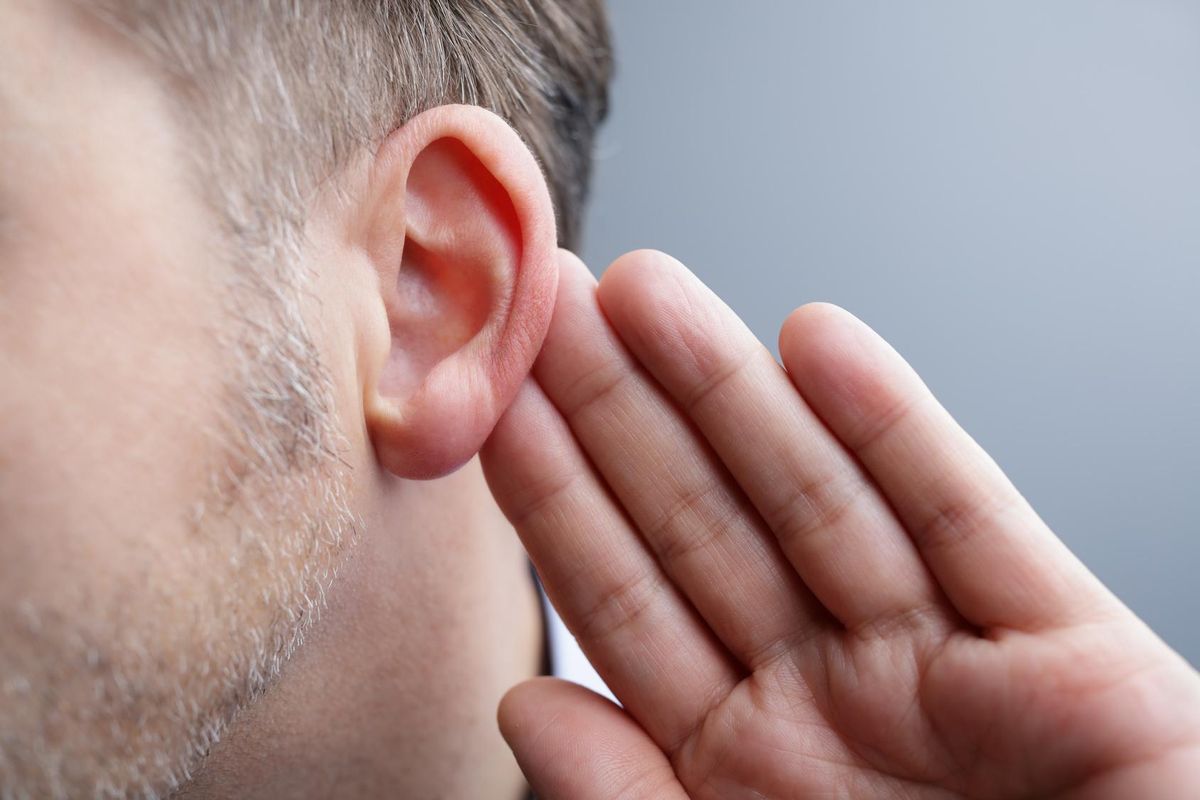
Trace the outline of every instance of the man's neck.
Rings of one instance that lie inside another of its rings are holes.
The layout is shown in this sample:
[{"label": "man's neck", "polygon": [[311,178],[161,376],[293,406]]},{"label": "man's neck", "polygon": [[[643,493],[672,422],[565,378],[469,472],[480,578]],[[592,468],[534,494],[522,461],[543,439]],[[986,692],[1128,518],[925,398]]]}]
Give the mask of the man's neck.
[{"label": "man's neck", "polygon": [[517,798],[524,788],[520,773],[495,727],[495,708],[504,690],[537,672],[542,662],[542,628],[539,602],[519,542],[490,499],[476,461],[440,481],[393,486],[389,507],[371,522],[329,594],[329,607],[271,691],[236,720],[181,797],[372,797]]}]

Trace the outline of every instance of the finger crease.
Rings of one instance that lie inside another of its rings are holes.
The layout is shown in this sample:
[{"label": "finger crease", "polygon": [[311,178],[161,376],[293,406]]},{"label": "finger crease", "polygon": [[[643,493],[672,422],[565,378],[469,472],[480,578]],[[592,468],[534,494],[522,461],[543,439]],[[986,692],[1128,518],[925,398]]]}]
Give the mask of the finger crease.
[{"label": "finger crease", "polygon": [[560,395],[564,397],[573,397],[581,392],[580,386],[587,390],[582,392],[582,400],[574,399],[570,406],[561,408],[564,418],[575,419],[588,408],[593,406],[618,390],[632,374],[629,370],[622,368],[609,368],[589,372],[582,376],[566,391]]},{"label": "finger crease", "polygon": [[646,537],[660,557],[666,562],[679,561],[694,552],[708,548],[725,535],[740,510],[731,499],[723,496],[721,480],[714,479],[701,486],[683,491],[664,515],[645,530]]},{"label": "finger crease", "polygon": [[580,623],[578,637],[587,641],[596,642],[609,638],[620,630],[629,626],[646,613],[662,593],[666,585],[665,575],[656,570],[648,570],[623,581],[602,594],[597,601],[579,615]]},{"label": "finger crease", "polygon": [[514,528],[523,528],[536,515],[558,502],[572,491],[575,485],[582,477],[582,472],[571,472],[565,478],[561,478],[551,482],[547,481],[543,485],[525,493],[530,499],[518,504],[518,508],[509,517],[510,521]]},{"label": "finger crease", "polygon": [[797,488],[774,513],[768,517],[768,522],[786,548],[800,545],[809,540],[820,531],[838,527],[844,519],[865,497],[868,488],[862,480],[835,473],[828,473],[812,478]]},{"label": "finger crease", "polygon": [[912,537],[919,550],[924,554],[961,545],[976,536],[985,526],[1015,509],[1018,505],[1013,496],[1006,493],[1002,495],[990,495],[963,500],[947,500],[937,506],[929,517],[913,529]]},{"label": "finger crease", "polygon": [[746,367],[751,363],[751,353],[742,356],[729,358],[722,363],[714,370],[701,383],[688,393],[682,404],[684,412],[691,417],[699,406],[718,389],[733,379]]},{"label": "finger crease", "polygon": [[911,397],[900,396],[892,400],[890,404],[886,406],[884,411],[874,415],[870,421],[860,426],[860,430],[853,436],[848,438],[854,440],[849,443],[852,450],[863,455],[885,438],[906,418],[910,416],[917,401]]}]

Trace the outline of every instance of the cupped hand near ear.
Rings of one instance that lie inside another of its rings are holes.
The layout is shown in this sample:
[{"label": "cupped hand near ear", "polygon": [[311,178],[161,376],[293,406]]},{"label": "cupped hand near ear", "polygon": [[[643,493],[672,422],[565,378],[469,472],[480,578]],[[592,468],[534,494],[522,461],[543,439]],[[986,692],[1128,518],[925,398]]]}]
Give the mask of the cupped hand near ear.
[{"label": "cupped hand near ear", "polygon": [[522,537],[556,607],[624,707],[560,680],[538,679],[511,690],[500,707],[500,726],[538,795],[546,800],[641,800],[645,798],[1158,798],[1200,797],[1200,678],[1094,578],[1049,530],[993,462],[942,408],[906,363],[863,323],[832,305],[805,305],[785,321],[780,340],[782,368],[731,311],[678,263],[658,253],[638,251],[615,262],[598,286],[580,262],[563,253],[558,300],[549,335],[533,373],[489,440],[483,458],[493,492]]}]

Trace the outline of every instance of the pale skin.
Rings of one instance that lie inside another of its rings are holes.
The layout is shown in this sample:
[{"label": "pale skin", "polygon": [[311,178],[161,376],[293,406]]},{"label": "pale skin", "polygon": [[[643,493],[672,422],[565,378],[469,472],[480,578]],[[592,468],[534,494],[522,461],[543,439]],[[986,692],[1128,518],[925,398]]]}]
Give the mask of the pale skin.
[{"label": "pale skin", "polygon": [[1200,791],[1200,677],[1094,578],[1043,523],[984,451],[954,421],[899,355],[857,318],[831,305],[802,306],[782,325],[779,364],[728,308],[681,265],[661,253],[637,252],[620,258],[597,284],[578,260],[564,253],[555,321],[529,380],[483,451],[485,467],[497,498],[520,534],[563,616],[625,708],[553,678],[527,682],[508,693],[498,712],[501,728],[539,795],[554,800],[860,797],[1086,798],[1181,797]]},{"label": "pale skin", "polygon": [[[237,380],[245,317],[225,313],[228,287],[247,265],[227,261],[215,245],[215,214],[200,198],[187,156],[195,144],[172,111],[172,90],[128,45],[69,13],[69,4],[0,0],[0,436],[0,796],[78,797],[171,790],[167,770],[140,767],[161,757],[174,767],[194,721],[174,710],[225,702],[224,685],[196,666],[205,656],[236,673],[241,632],[282,614],[259,599],[280,573],[290,573],[288,535],[304,527],[281,518],[245,537],[241,525],[274,497],[286,509],[305,508],[320,485],[246,488],[228,504],[211,496],[210,473],[226,466],[227,411],[245,392]],[[541,668],[540,605],[520,543],[490,497],[475,455],[532,363],[549,320],[556,282],[554,219],[541,171],[515,132],[479,108],[440,107],[397,129],[337,176],[342,192],[314,199],[300,260],[315,276],[300,309],[332,387],[331,424],[342,434],[338,455],[348,467],[346,501],[357,522],[337,553],[324,554],[323,604],[302,645],[259,699],[234,718],[205,760],[192,759],[185,797],[521,797],[524,781],[493,720],[502,693]],[[474,191],[492,179],[499,191]],[[97,686],[114,698],[101,705]]]},{"label": "pale skin", "polygon": [[[171,791],[170,771],[185,763],[192,777],[180,790],[190,797],[520,797],[524,786],[492,719],[503,691],[537,672],[541,650],[539,608],[519,544],[490,494],[476,456],[482,448],[496,499],[516,524],[551,593],[627,710],[557,681],[522,683],[500,706],[501,729],[540,795],[555,800],[670,797],[959,796],[1180,797],[1195,785],[1199,702],[1196,674],[1103,589],[1064,549],[891,351],[860,324],[828,306],[804,308],[783,328],[783,372],[728,311],[673,262],[644,252],[621,259],[597,288],[575,258],[555,251],[553,210],[538,166],[515,132],[480,108],[434,107],[374,142],[311,203],[300,261],[314,277],[298,309],[330,385],[329,413],[355,531],[321,551],[301,521],[324,514],[325,472],[298,483],[247,482],[232,497],[214,493],[212,478],[238,462],[228,415],[246,393],[238,348],[249,320],[228,313],[227,292],[245,266],[221,258],[213,212],[199,197],[169,85],[121,44],[54,3],[0,0],[0,434],[0,794],[41,797]],[[320,616],[256,701],[234,715],[253,632],[301,609]],[[196,708],[227,724],[206,759],[186,758]],[[318,579],[299,588],[324,597],[311,608],[278,591],[278,579],[311,568]],[[250,323],[273,318],[254,305]]]}]

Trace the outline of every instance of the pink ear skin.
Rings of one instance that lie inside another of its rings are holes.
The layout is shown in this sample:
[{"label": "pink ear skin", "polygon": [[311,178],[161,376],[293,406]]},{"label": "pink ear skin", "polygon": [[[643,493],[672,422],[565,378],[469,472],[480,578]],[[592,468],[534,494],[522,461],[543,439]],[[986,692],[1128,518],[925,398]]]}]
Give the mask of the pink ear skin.
[{"label": "pink ear skin", "polygon": [[364,414],[379,461],[389,471],[402,478],[429,479],[454,471],[477,453],[529,371],[548,329],[557,283],[557,253],[553,209],[541,170],[521,139],[500,117],[474,106],[441,106],[423,113],[393,133],[380,148],[373,165],[364,226],[366,251],[378,274],[386,325],[367,326]]}]

